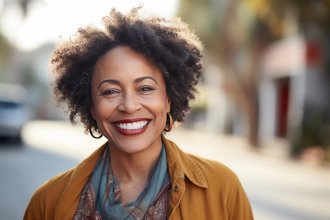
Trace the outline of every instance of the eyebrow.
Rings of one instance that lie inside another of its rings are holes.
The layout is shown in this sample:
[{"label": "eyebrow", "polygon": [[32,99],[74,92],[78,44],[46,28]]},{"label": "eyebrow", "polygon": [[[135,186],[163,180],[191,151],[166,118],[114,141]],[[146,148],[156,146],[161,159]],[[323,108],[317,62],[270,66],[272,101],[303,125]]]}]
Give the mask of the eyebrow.
[{"label": "eyebrow", "polygon": [[[115,85],[120,85],[120,81],[111,79],[107,79],[102,81],[101,82],[98,87],[98,90],[104,83],[117,84]],[[148,76],[143,76],[145,77],[140,77],[134,80],[134,83],[137,83],[143,81],[147,79],[151,79],[152,80],[158,85],[157,81],[152,77]]]},{"label": "eyebrow", "polygon": [[134,80],[134,83],[140,82],[147,79],[151,79],[152,80],[158,85],[157,81],[152,77],[148,76],[144,76],[146,77],[140,77]]}]

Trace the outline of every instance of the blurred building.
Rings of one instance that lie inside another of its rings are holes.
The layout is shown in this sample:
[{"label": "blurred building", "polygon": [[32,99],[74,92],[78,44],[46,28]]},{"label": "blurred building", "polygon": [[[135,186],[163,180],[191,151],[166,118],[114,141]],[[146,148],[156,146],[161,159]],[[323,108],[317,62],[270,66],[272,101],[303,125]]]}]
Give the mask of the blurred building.
[{"label": "blurred building", "polygon": [[27,102],[30,108],[33,112],[33,118],[38,119],[64,119],[63,115],[59,109],[55,105],[51,93],[49,68],[48,67],[50,57],[54,48],[54,44],[50,43],[41,46],[35,50],[27,51],[12,50],[10,59],[6,66],[6,70],[2,71],[2,78],[4,82],[7,82],[21,85],[25,87],[27,92]]},{"label": "blurred building", "polygon": [[264,60],[261,61],[261,70],[262,74],[259,91],[260,103],[260,131],[262,136],[287,137],[288,126],[294,126],[290,123],[298,124],[301,119],[303,113],[304,99],[306,90],[305,81],[306,68],[305,51],[305,44],[304,39],[300,36],[293,36],[274,43],[267,49],[264,56]]},{"label": "blurred building", "polygon": [[[292,139],[293,144],[304,145],[311,147],[326,145],[330,135],[328,126],[329,124],[330,100],[330,79],[327,68],[327,60],[325,55],[328,43],[320,39],[303,37],[299,35],[295,35],[286,38],[272,44],[265,52],[264,59],[261,63],[262,78],[261,78],[259,94],[260,100],[260,132],[261,136],[266,136],[286,138]],[[295,143],[299,139],[299,143]]]}]

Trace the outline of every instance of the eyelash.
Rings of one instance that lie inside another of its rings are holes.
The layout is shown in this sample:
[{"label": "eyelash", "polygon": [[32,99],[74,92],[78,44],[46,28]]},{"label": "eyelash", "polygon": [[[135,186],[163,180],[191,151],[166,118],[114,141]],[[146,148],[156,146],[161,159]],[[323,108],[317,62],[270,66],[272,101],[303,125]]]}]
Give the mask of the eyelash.
[{"label": "eyelash", "polygon": [[[99,93],[99,95],[104,96],[109,96],[121,93],[123,93],[119,90],[115,89],[108,89],[104,90],[105,91]],[[139,94],[140,93],[149,93],[155,89],[149,86],[144,86],[138,89]]]},{"label": "eyelash", "polygon": [[148,86],[144,86],[142,87],[137,91],[144,93],[150,92],[154,90],[154,88]]},{"label": "eyelash", "polygon": [[122,93],[118,90],[114,89],[108,89],[102,92],[100,92],[100,95],[103,96],[109,96],[115,94]]}]

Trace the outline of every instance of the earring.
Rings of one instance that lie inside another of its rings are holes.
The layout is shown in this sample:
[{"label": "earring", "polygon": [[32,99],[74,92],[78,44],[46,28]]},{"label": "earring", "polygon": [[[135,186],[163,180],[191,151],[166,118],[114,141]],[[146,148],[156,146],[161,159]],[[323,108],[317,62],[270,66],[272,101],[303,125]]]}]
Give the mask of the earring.
[{"label": "earring", "polygon": [[166,125],[164,129],[165,132],[170,132],[172,130],[173,124],[173,119],[170,113],[167,113],[167,116]]},{"label": "earring", "polygon": [[96,136],[94,135],[92,130],[90,126],[88,129],[91,136],[96,139],[100,139],[103,135],[103,134],[99,132],[99,136]]}]

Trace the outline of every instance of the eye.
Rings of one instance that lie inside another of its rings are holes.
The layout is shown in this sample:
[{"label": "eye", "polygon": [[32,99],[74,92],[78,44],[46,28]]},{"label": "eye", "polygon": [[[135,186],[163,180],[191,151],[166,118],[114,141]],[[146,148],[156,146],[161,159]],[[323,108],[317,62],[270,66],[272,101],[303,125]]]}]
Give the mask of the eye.
[{"label": "eye", "polygon": [[121,93],[121,91],[117,89],[107,89],[99,93],[99,95],[104,96],[113,96]]},{"label": "eye", "polygon": [[140,87],[138,91],[142,93],[149,93],[153,91],[155,89],[153,87],[147,86],[142,86],[141,89]]}]

